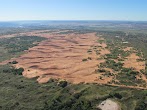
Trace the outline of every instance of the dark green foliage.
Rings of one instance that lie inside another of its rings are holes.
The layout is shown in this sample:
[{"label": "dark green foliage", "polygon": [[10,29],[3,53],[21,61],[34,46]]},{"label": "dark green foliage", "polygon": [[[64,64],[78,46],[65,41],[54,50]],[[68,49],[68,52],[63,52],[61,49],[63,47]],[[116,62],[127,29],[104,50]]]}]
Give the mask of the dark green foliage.
[{"label": "dark green foliage", "polygon": [[15,61],[13,61],[8,63],[12,64],[17,64],[19,62]]},{"label": "dark green foliage", "polygon": [[22,36],[20,37],[4,38],[0,39],[0,48],[1,46],[0,50],[2,48],[0,56],[0,61],[6,60],[12,58],[12,57],[16,57],[18,56],[23,52],[25,51],[23,50],[27,50],[32,47],[37,45],[37,43],[46,39],[47,38],[44,38],[36,36]]},{"label": "dark green foliage", "polygon": [[142,101],[140,102],[138,102],[135,108],[135,110],[147,110],[146,107],[147,109],[147,104],[146,104]]},{"label": "dark green foliage", "polygon": [[142,61],[141,62],[146,60],[144,59],[137,59],[138,62]]},{"label": "dark green foliage", "polygon": [[65,32],[60,32],[57,34],[70,34],[74,32],[73,30],[69,30]]},{"label": "dark green foliage", "polygon": [[[12,109],[17,110],[24,110],[22,109],[31,110],[97,110],[96,107],[97,105],[108,98],[111,98],[121,103],[122,107],[123,110],[135,110],[133,109],[136,105],[135,106],[133,102],[143,101],[145,104],[147,99],[143,98],[147,96],[147,92],[146,90],[126,89],[128,88],[114,87],[105,85],[85,84],[67,84],[69,85],[63,88],[58,85],[58,80],[55,80],[51,79],[48,83],[44,84],[38,84],[35,79],[27,79],[20,75],[15,75],[14,76],[13,71],[9,71],[13,68],[8,65],[4,65],[6,66],[0,66],[0,88],[1,86],[0,93],[0,109],[4,110],[8,110]],[[143,106],[138,103],[137,102],[137,106]],[[4,70],[9,70],[7,71],[2,71]]]},{"label": "dark green foliage", "polygon": [[129,72],[133,70],[130,68],[125,68],[123,67],[121,71],[124,72],[130,73]]},{"label": "dark green foliage", "polygon": [[143,74],[145,74],[145,70],[143,69],[142,69],[139,71]]},{"label": "dark green foliage", "polygon": [[[145,60],[145,56],[143,56],[143,51],[142,53],[141,49],[137,49],[135,50],[134,48],[126,51],[124,49],[127,47],[132,47],[131,43],[122,43],[125,42],[131,42],[131,41],[125,38],[125,33],[121,32],[111,32],[107,31],[109,32],[98,32],[98,34],[101,34],[105,39],[107,44],[107,48],[110,50],[110,54],[106,54],[104,58],[105,58],[106,61],[105,62],[100,64],[99,68],[110,68],[114,70],[117,74],[114,76],[116,80],[119,80],[119,82],[112,81],[114,83],[122,85],[121,84],[128,86],[128,85],[133,86],[139,86],[144,87],[146,86],[146,82],[145,81],[141,79],[137,79],[137,77],[139,77],[141,78],[140,72],[144,74],[146,74],[146,70],[136,71],[132,68],[124,68],[123,65],[124,65],[123,62],[131,53],[135,53],[141,57],[138,61],[143,61]],[[118,60],[118,62],[117,62],[113,60]],[[136,45],[138,44],[136,41]],[[118,36],[120,37],[115,37]],[[105,73],[104,75],[106,75]]]},{"label": "dark green foliage", "polygon": [[115,75],[109,71],[106,71],[103,75],[108,77],[113,76]]},{"label": "dark green foliage", "polygon": [[89,49],[87,52],[90,53],[93,51]]},{"label": "dark green foliage", "polygon": [[63,88],[67,86],[68,82],[67,84],[67,81],[60,81],[58,85],[58,86],[63,87]]},{"label": "dark green foliage", "polygon": [[87,61],[87,59],[82,59],[82,61]]},{"label": "dark green foliage", "polygon": [[[147,34],[145,33],[132,33],[115,31],[98,31],[98,34],[104,35],[102,36],[107,39],[107,43],[109,47],[109,48],[113,54],[113,56],[111,55],[109,56],[108,54],[108,58],[110,58],[114,59],[118,56],[118,52],[121,56],[121,57],[125,58],[126,57],[129,55],[130,55],[131,51],[123,52],[124,51],[119,49],[126,46],[128,46],[135,47],[137,51],[137,53],[136,54],[142,58],[137,60],[140,61],[146,61],[147,63],[147,48],[146,50],[147,44]],[[123,45],[119,42],[122,42],[122,38],[124,42],[125,41],[127,41],[130,43],[128,44],[123,44]],[[116,38],[115,36],[120,36],[120,38]],[[147,64],[146,67],[147,69]]]},{"label": "dark green foliage", "polygon": [[116,79],[118,79],[121,84],[129,85],[133,85],[134,86],[139,85],[143,86],[145,84],[146,85],[145,81],[144,81],[140,79],[141,80],[137,79],[136,80],[136,76],[140,73],[137,71],[132,70],[134,69],[128,68],[122,68],[120,72],[117,74]]},{"label": "dark green foliage", "polygon": [[77,92],[79,93],[76,93],[72,96],[77,99],[78,99],[82,96],[82,92]]},{"label": "dark green foliage", "polygon": [[98,41],[101,45],[104,41],[105,40],[98,40]]},{"label": "dark green foliage", "polygon": [[7,66],[1,70],[3,73],[7,73],[11,74],[11,73],[15,75],[22,75],[22,72],[25,70],[22,68],[18,68],[18,69],[13,67]]},{"label": "dark green foliage", "polygon": [[[131,42],[131,45],[135,47],[139,50],[143,51],[145,59],[146,57],[147,59],[147,48],[146,50],[147,44],[147,34],[140,33],[136,34],[131,33],[128,35],[123,37],[130,42]],[[141,51],[140,53],[137,53],[141,55]]]},{"label": "dark green foliage", "polygon": [[105,63],[101,63],[100,66],[100,67],[104,67],[113,69],[113,70],[117,71],[121,70],[121,69],[123,65],[123,63],[119,62],[117,63],[113,60],[106,60],[106,62]]},{"label": "dark green foliage", "polygon": [[96,72],[99,72],[102,73],[107,71],[104,69],[97,69]]},{"label": "dark green foliage", "polygon": [[72,106],[74,107],[70,109],[72,110],[88,110],[92,108],[91,102],[90,101],[80,100],[75,104]]},{"label": "dark green foliage", "polygon": [[26,50],[30,47],[34,46],[35,44],[32,43],[34,42],[38,42],[43,40],[46,39],[41,37],[35,36],[22,36],[20,37],[6,38],[0,40],[0,45],[6,48],[7,50],[8,48],[8,52],[11,53],[18,52]]},{"label": "dark green foliage", "polygon": [[22,74],[24,70],[23,68],[19,68],[14,70],[14,74],[18,75],[22,75]]},{"label": "dark green foliage", "polygon": [[106,54],[106,59],[117,59],[118,57],[118,55],[112,54]]},{"label": "dark green foliage", "polygon": [[116,92],[117,93],[110,93],[110,94],[111,97],[115,97],[119,99],[122,99],[122,95],[121,94]]},{"label": "dark green foliage", "polygon": [[126,74],[129,75],[138,75],[140,73],[137,71],[135,71],[131,68],[125,68],[123,67],[121,71],[122,72],[128,73]]},{"label": "dark green foliage", "polygon": [[146,67],[145,74],[146,76],[147,74],[147,69]]},{"label": "dark green foliage", "polygon": [[88,60],[92,60],[92,58],[90,57],[88,57]]}]

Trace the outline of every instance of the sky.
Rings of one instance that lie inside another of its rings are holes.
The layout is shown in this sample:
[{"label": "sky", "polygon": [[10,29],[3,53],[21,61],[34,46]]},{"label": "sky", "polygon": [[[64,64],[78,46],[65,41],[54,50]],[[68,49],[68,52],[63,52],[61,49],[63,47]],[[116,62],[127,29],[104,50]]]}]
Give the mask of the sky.
[{"label": "sky", "polygon": [[147,0],[0,0],[0,21],[6,21],[25,20],[123,20],[132,21],[130,20],[137,21],[147,21]]}]

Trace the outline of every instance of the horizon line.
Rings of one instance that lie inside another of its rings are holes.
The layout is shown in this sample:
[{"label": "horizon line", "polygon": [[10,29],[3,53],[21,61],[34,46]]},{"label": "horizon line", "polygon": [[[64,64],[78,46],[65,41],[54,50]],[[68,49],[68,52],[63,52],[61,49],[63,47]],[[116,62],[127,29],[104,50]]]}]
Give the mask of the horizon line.
[{"label": "horizon line", "polygon": [[38,20],[37,19],[35,20],[36,19],[32,20],[27,19],[25,20],[0,20],[0,22],[15,22],[28,21],[118,21],[122,22],[120,21],[133,22],[147,22],[147,20],[86,20],[82,19],[84,20],[80,20],[76,19],[78,20],[72,20],[68,19],[62,20],[63,19],[59,20],[55,19],[57,20],[46,20],[48,19],[44,20],[40,20],[42,19]]}]

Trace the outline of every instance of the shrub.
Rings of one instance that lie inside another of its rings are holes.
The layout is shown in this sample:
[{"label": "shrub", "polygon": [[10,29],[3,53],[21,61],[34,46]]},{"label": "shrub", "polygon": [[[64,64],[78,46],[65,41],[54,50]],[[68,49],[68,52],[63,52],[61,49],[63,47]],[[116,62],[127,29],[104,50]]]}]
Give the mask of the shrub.
[{"label": "shrub", "polygon": [[15,61],[10,62],[13,64],[17,64],[19,62]]},{"label": "shrub", "polygon": [[131,71],[131,68],[125,68],[123,67],[121,71],[123,72],[127,72]]},{"label": "shrub", "polygon": [[61,81],[58,83],[58,87],[59,86],[63,88],[66,87],[68,83],[66,82],[68,81]]},{"label": "shrub", "polygon": [[82,61],[87,61],[87,59],[82,59]]},{"label": "shrub", "polygon": [[8,67],[3,69],[2,72],[5,73],[11,73],[17,75],[22,75],[22,74],[24,70],[23,68],[18,68],[18,69],[10,66]]},{"label": "shrub", "polygon": [[90,57],[87,58],[90,60],[92,60],[92,58]]},{"label": "shrub", "polygon": [[83,100],[79,100],[73,105],[72,110],[90,110],[92,106],[90,101]]},{"label": "shrub", "polygon": [[119,99],[122,99],[122,95],[121,94],[116,92],[117,93],[110,93],[110,94],[111,97],[115,97]]},{"label": "shrub", "polygon": [[137,71],[133,71],[133,70],[129,72],[129,74],[138,75],[140,73]]},{"label": "shrub", "polygon": [[139,101],[141,102],[138,102],[135,108],[135,110],[145,110],[145,109],[147,106],[143,101]]},{"label": "shrub", "polygon": [[147,76],[147,70],[146,68],[145,73]]},{"label": "shrub", "polygon": [[14,72],[14,74],[18,75],[22,75],[22,74],[24,70],[23,68],[18,68],[20,69],[15,69]]},{"label": "shrub", "polygon": [[100,75],[99,79],[103,80],[103,77],[101,76]]},{"label": "shrub", "polygon": [[106,72],[106,70],[104,69],[98,69],[95,71],[103,73],[104,72]]},{"label": "shrub", "polygon": [[93,51],[91,50],[86,51],[89,53],[90,53]]},{"label": "shrub", "polygon": [[78,92],[80,93],[75,93],[73,96],[74,98],[79,99],[80,96],[82,96],[82,92]]},{"label": "shrub", "polygon": [[4,73],[9,73],[13,72],[13,69],[11,68],[5,68],[1,71]]}]

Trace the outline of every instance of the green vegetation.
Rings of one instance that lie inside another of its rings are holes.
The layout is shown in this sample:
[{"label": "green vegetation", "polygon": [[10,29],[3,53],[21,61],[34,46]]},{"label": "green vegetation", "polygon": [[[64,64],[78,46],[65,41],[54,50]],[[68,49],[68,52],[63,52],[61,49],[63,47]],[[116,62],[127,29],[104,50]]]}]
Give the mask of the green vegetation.
[{"label": "green vegetation", "polygon": [[[132,89],[123,87],[115,87],[106,85],[90,84],[71,84],[66,81],[62,81],[55,79],[51,79],[45,84],[39,84],[36,82],[36,78],[32,79],[27,79],[22,76],[23,68],[19,68],[17,69],[11,66],[11,64],[16,64],[18,61],[14,61],[6,65],[0,66],[0,109],[3,110],[97,110],[97,105],[103,101],[109,98],[114,100],[120,104],[122,110],[147,110],[147,90]],[[112,54],[108,54],[104,57],[106,61],[100,65],[101,68],[96,71],[108,76],[116,76],[113,78],[119,79],[120,82],[115,82],[113,83],[128,85],[140,86],[140,85],[145,87],[146,83],[141,80],[136,80],[136,76],[139,76],[138,71],[133,70],[133,68],[123,68],[123,62],[126,57],[130,55],[131,51],[124,52],[124,48],[128,46],[135,46],[138,51],[137,55],[142,56],[143,54],[143,58],[137,60],[140,61],[147,60],[146,42],[147,40],[146,34],[135,34],[127,33],[119,31],[113,31],[96,31],[106,39],[106,41],[100,41],[100,44],[104,42],[108,43],[108,48]],[[19,37],[4,39],[0,39],[0,61],[6,60],[19,55],[25,50],[38,44],[36,43],[45,39],[34,36],[26,36],[24,37]],[[96,32],[92,30],[85,30],[86,26],[77,29],[79,33],[83,34],[90,32]],[[106,67],[111,69],[119,74],[115,75],[105,69]],[[99,49],[98,51],[95,46],[94,48],[87,51],[89,53],[93,52],[93,50],[99,54]],[[141,70],[140,72],[147,75],[147,62],[146,64],[146,70]],[[124,44],[119,42],[122,42],[122,38],[130,43]],[[91,60],[90,56],[89,58],[83,59],[84,61]],[[121,36],[118,38],[114,37],[116,36]],[[68,34],[66,33],[59,33],[62,34]],[[77,32],[76,30],[72,32]]]},{"label": "green vegetation", "polygon": [[104,69],[97,69],[96,72],[98,72],[103,73],[107,71]]},{"label": "green vegetation", "polygon": [[[101,64],[97,67],[102,69],[98,70],[98,72],[101,73],[101,71],[99,70],[104,70],[104,68],[108,68],[112,69],[114,73],[116,73],[115,75],[111,73],[107,74],[109,73],[106,71],[105,72],[103,71],[104,74],[101,75],[106,76],[114,76],[114,79],[110,82],[108,83],[112,84],[113,83],[122,85],[131,86],[135,86],[146,87],[146,83],[145,81],[140,78],[142,78],[140,73],[146,74],[145,70],[136,71],[132,68],[124,68],[124,63],[123,63],[126,58],[132,53],[134,53],[141,57],[141,58],[136,60],[139,62],[140,61],[144,61],[145,59],[143,55],[142,51],[132,48],[131,48],[128,50],[123,50],[127,47],[129,47],[133,46],[129,43],[122,43],[126,40],[120,36],[124,36],[126,35],[122,32],[98,32],[98,34],[101,34],[105,39],[105,41],[107,45],[107,49],[111,50],[110,51],[110,54],[106,54],[104,57],[105,61],[104,63],[99,63]],[[140,77],[139,79],[136,77]]]},{"label": "green vegetation", "polygon": [[92,50],[90,49],[86,52],[88,53],[92,53]]},{"label": "green vegetation", "polygon": [[63,31],[62,33],[62,29],[61,32],[57,33],[60,34],[70,34],[75,32],[72,30],[63,30]]},{"label": "green vegetation", "polygon": [[124,64],[120,62],[116,63],[114,60],[106,60],[106,62],[102,63],[101,63],[99,67],[102,68],[104,67],[114,69],[112,70],[117,71],[121,70],[121,69],[123,65]]},{"label": "green vegetation", "polygon": [[22,76],[23,75],[18,75],[14,74],[14,71],[12,71],[12,67],[9,65],[3,65],[5,66],[0,66],[0,87],[1,85],[0,94],[0,109],[5,110],[11,109],[16,110],[70,110],[97,110],[96,107],[99,103],[107,99],[108,98],[110,98],[120,103],[123,110],[140,110],[140,108],[145,107],[146,107],[147,91],[147,90],[140,90],[109,86],[105,85],[89,84],[72,84],[68,83],[65,81],[59,81],[54,79],[50,79],[49,83],[43,84],[39,84],[36,82],[36,78],[32,79],[27,79]]},{"label": "green vegetation", "polygon": [[15,61],[13,61],[8,63],[12,64],[17,64],[19,62]]},{"label": "green vegetation", "polygon": [[113,37],[115,38],[110,37],[112,38],[104,37],[106,38],[106,42],[108,46],[108,50],[109,49],[111,53],[106,55],[107,58],[110,59],[116,59],[120,58],[123,59],[129,56],[133,51],[132,50],[126,51],[123,50],[127,47],[129,47],[129,44],[123,44],[123,41],[119,38],[117,38]]},{"label": "green vegetation", "polygon": [[[146,62],[146,64],[147,65],[147,48],[146,50],[147,44],[147,35],[146,31],[140,31],[142,30],[137,31],[135,28],[132,32],[132,30],[128,32],[129,31],[117,31],[115,28],[113,31],[111,30],[112,31],[108,30],[110,31],[106,30],[108,31],[104,30],[103,31],[101,30],[97,31],[98,35],[100,35],[106,39],[108,46],[109,44],[109,48],[112,47],[112,48],[116,47],[116,46],[120,48],[120,47],[122,48],[131,46],[137,48],[134,50],[137,50],[137,53],[135,53],[139,56],[143,57],[143,58]],[[130,54],[129,50],[127,53],[125,52],[126,55],[122,55],[125,57],[129,55]],[[120,42],[130,42],[125,44]],[[146,71],[147,70],[147,66],[146,67]],[[124,51],[120,52],[123,53],[123,52]],[[118,36],[120,37],[115,37]],[[116,42],[111,42],[114,41]],[[128,30],[130,30],[129,28]],[[132,51],[134,51],[133,49]],[[114,54],[115,56],[115,53]],[[117,58],[117,55],[116,56]]]},{"label": "green vegetation", "polygon": [[37,45],[38,43],[39,42],[43,40],[44,40],[46,39],[41,37],[35,36],[22,36],[20,37],[5,38],[1,38],[0,41],[0,61],[8,60],[8,59],[19,56],[21,54],[25,51],[23,50],[27,50],[32,47]]},{"label": "green vegetation", "polygon": [[99,43],[101,44],[105,42],[105,40],[98,40],[98,44]]},{"label": "green vegetation", "polygon": [[83,62],[88,60],[85,58],[81,60],[83,61]]},{"label": "green vegetation", "polygon": [[134,69],[128,68],[122,68],[122,70],[117,74],[116,78],[119,79],[119,83],[117,84],[123,84],[127,86],[131,85],[136,86],[138,85],[144,87],[146,86],[146,82],[140,79],[136,79],[136,76],[140,75],[139,74],[139,72],[137,71],[132,70]]},{"label": "green vegetation", "polygon": [[2,67],[0,71],[8,74],[10,73],[11,75],[11,73],[15,75],[22,75],[22,72],[25,70],[23,68],[19,68],[17,69],[12,66],[8,65],[4,66],[3,69]]},{"label": "green vegetation", "polygon": [[84,61],[93,60],[91,59],[93,58],[90,57],[82,59],[83,63]]},{"label": "green vegetation", "polygon": [[67,86],[68,82],[67,84],[67,81],[59,81],[58,86],[63,87],[63,88]]}]

